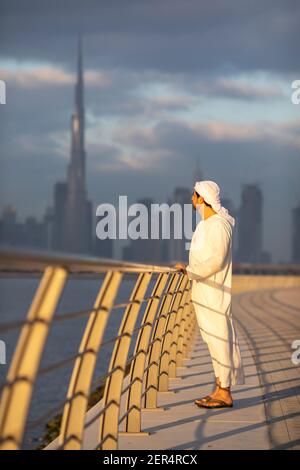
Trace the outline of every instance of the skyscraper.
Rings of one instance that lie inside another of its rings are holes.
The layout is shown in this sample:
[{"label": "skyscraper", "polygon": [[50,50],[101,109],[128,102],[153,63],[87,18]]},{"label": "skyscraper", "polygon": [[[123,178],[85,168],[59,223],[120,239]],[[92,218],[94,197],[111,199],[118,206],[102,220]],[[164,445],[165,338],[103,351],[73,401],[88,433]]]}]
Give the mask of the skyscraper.
[{"label": "skyscraper", "polygon": [[147,222],[148,234],[148,238],[142,239],[144,238],[131,239],[130,244],[123,248],[123,259],[129,261],[136,261],[144,263],[159,263],[161,259],[161,239],[151,238],[151,229],[153,221],[152,218],[151,206],[155,202],[150,198],[143,198],[139,200],[138,199],[137,204],[141,204],[147,208],[148,216]]},{"label": "skyscraper", "polygon": [[261,189],[255,184],[247,184],[243,186],[242,193],[242,201],[238,216],[238,262],[246,262],[257,263],[261,262],[262,252],[262,214],[263,198]]},{"label": "skyscraper", "polygon": [[52,246],[55,250],[59,251],[64,249],[64,228],[65,222],[66,204],[67,190],[67,186],[66,182],[57,182],[54,187],[54,209],[53,232],[53,241]]},{"label": "skyscraper", "polygon": [[224,207],[228,210],[229,214],[235,218],[236,223],[233,229],[232,238],[232,251],[233,261],[235,262],[237,258],[238,246],[238,212],[235,207],[231,199],[227,197],[221,198],[221,203],[223,207]]},{"label": "skyscraper", "polygon": [[76,253],[89,253],[91,250],[92,221],[91,202],[87,200],[87,195],[85,181],[85,167],[86,157],[84,137],[85,127],[84,102],[84,90],[82,60],[82,52],[81,39],[79,39],[78,50],[78,56],[77,79],[75,90],[75,109],[71,119],[71,159],[68,166],[67,183],[67,189],[65,211],[64,236],[64,241],[63,245],[65,250]]},{"label": "skyscraper", "polygon": [[292,210],[292,257],[291,261],[294,263],[300,263],[300,206],[297,207]]},{"label": "skyscraper", "polygon": [[202,181],[203,179],[203,173],[201,169],[200,163],[200,159],[198,156],[195,161],[195,167],[193,173],[193,177],[192,186],[191,190],[193,191],[193,187],[196,182],[198,181]]},{"label": "skyscraper", "polygon": [[181,238],[175,238],[175,224],[176,222],[174,218],[171,227],[171,238],[169,244],[169,257],[170,261],[180,261],[187,262],[188,260],[188,251],[186,248],[186,243],[191,241],[185,238],[185,233],[184,206],[189,204],[190,205],[192,204],[191,199],[193,189],[188,188],[178,187],[176,189],[175,187],[172,203],[178,204],[181,206],[182,210],[181,226],[177,227],[181,232]]}]

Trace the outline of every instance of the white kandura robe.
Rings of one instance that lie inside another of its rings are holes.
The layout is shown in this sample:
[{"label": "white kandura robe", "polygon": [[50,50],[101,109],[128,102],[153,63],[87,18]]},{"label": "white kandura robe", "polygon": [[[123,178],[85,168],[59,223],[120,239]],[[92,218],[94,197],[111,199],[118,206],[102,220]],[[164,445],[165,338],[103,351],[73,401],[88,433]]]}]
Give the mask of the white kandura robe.
[{"label": "white kandura robe", "polygon": [[202,337],[207,344],[212,360],[215,376],[219,378],[222,388],[245,383],[244,374],[239,345],[232,315],[231,304],[232,260],[232,225],[223,217],[215,214],[199,222],[192,237],[189,254],[189,264],[186,269],[188,276],[192,281],[191,297]]}]

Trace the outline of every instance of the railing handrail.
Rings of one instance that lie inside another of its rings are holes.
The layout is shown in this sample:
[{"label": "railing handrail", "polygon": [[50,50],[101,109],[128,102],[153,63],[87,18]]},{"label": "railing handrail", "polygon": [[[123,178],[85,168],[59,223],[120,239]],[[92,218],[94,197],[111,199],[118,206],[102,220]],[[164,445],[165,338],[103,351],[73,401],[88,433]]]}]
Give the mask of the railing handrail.
[{"label": "railing handrail", "polygon": [[[135,262],[123,261],[100,257],[96,257],[87,255],[67,254],[59,252],[38,250],[22,248],[13,248],[10,246],[0,245],[0,271],[20,271],[25,272],[42,271],[48,266],[62,266],[70,273],[104,273],[108,271],[115,271],[135,273],[144,272],[175,272],[178,271],[167,263],[158,265],[153,265]],[[277,264],[254,263],[254,264],[242,262],[244,263],[233,263],[233,274],[251,274],[255,273],[262,274],[289,274],[300,275],[300,264],[283,263]]]},{"label": "railing handrail", "polygon": [[146,272],[160,273],[164,272],[168,273],[177,271],[175,268],[168,265],[155,265],[115,260],[107,258],[100,258],[86,255],[68,254],[63,254],[59,252],[47,252],[38,250],[20,249],[13,249],[9,247],[0,246],[0,271],[8,270],[13,271],[24,271],[29,272],[33,270],[43,271],[48,266],[60,266],[64,268],[70,273],[104,273],[108,271],[114,271],[135,273]]}]

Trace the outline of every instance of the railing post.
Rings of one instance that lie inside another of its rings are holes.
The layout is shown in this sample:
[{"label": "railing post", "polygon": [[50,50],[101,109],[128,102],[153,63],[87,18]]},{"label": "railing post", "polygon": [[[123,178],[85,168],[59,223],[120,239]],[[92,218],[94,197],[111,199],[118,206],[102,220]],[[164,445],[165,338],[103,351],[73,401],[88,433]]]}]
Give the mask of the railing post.
[{"label": "railing post", "polygon": [[161,296],[165,288],[169,275],[167,272],[159,275],[151,296],[153,297],[147,306],[142,322],[141,326],[146,325],[140,331],[137,340],[134,354],[135,358],[132,362],[130,373],[130,381],[131,385],[128,392],[126,411],[128,411],[128,415],[126,416],[125,427],[126,432],[130,432],[139,433],[141,430],[141,406],[143,382],[146,361],[153,324],[158,307],[161,300]]},{"label": "railing post", "polygon": [[156,320],[147,361],[147,370],[145,382],[145,396],[144,405],[146,409],[157,409],[158,374],[160,357],[162,339],[165,328],[166,321],[170,310],[171,310],[176,296],[177,285],[181,276],[180,273],[175,273],[171,275],[170,282],[167,289],[167,292],[160,307],[159,313]]},{"label": "railing post", "polygon": [[176,366],[178,367],[182,367],[183,365],[183,355],[184,337],[184,333],[187,323],[192,306],[191,305],[191,290],[189,289],[183,311],[182,317],[180,321],[179,331],[178,336],[178,344],[176,356]]},{"label": "railing post", "polygon": [[139,275],[130,298],[130,305],[127,306],[119,329],[118,336],[119,337],[116,341],[109,366],[109,375],[106,380],[103,399],[103,410],[100,417],[99,430],[99,441],[98,448],[105,450],[115,450],[118,446],[118,439],[119,417],[120,404],[123,382],[129,349],[134,328],[137,319],[141,304],[146,292],[149,283],[151,279],[152,274],[148,272]]},{"label": "railing post", "polygon": [[193,305],[191,301],[190,305],[190,309],[187,318],[186,326],[184,331],[183,340],[183,357],[187,357],[187,355],[195,329],[196,323],[196,317]]},{"label": "railing post", "polygon": [[15,450],[20,449],[27,417],[38,369],[47,338],[52,319],[57,305],[64,287],[67,276],[67,271],[63,267],[57,266],[56,267],[49,266],[45,270],[42,278],[33,300],[27,316],[27,321],[22,329],[7,377],[7,382],[4,387],[1,399],[0,412],[0,448],[3,450]]},{"label": "railing post", "polygon": [[69,386],[66,403],[63,414],[60,434],[59,439],[59,447],[68,450],[77,450],[81,448],[82,444],[85,415],[87,408],[92,378],[96,362],[112,307],[122,279],[123,274],[117,271],[107,273],[102,283],[101,287],[94,304],[94,308],[90,316],[82,338],[79,350],[80,356],[76,359]]},{"label": "railing post", "polygon": [[189,280],[186,275],[185,283],[183,287],[184,291],[180,301],[180,304],[177,311],[174,324],[170,347],[169,366],[169,378],[176,378],[177,358],[177,353],[179,345],[178,346],[179,338],[179,333],[180,327],[185,309],[189,293]]},{"label": "railing post", "polygon": [[160,365],[158,375],[158,391],[168,391],[169,368],[170,354],[171,343],[175,321],[176,315],[182,299],[185,293],[185,287],[188,281],[187,277],[181,274],[181,278],[179,284],[178,290],[177,290],[172,308],[168,316],[164,333],[164,337],[162,342],[162,346],[160,358]]}]

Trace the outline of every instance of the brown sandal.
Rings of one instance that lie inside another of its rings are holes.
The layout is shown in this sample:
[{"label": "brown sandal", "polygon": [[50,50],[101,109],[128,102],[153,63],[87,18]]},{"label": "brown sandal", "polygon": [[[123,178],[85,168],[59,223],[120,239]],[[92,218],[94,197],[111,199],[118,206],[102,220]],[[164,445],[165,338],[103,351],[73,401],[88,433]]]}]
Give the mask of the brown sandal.
[{"label": "brown sandal", "polygon": [[[204,401],[206,402],[211,400],[213,398],[209,395],[206,396],[202,398],[198,399],[197,399],[193,402],[197,405],[199,405],[197,404],[201,402],[199,401]],[[218,388],[219,386],[217,382],[217,380],[215,380],[215,383]]]},{"label": "brown sandal", "polygon": [[211,402],[209,401],[215,402],[220,404],[216,405],[208,405],[204,403],[197,403],[196,402],[197,406],[205,408],[214,408],[212,409],[218,408],[222,408],[233,407],[233,403],[229,404],[222,400],[214,398],[211,397],[210,400],[206,400],[206,403]]},{"label": "brown sandal", "polygon": [[200,402],[201,401],[205,400],[204,401],[206,402],[211,400],[209,399],[213,398],[209,395],[206,396],[202,398],[198,399],[197,398],[194,402],[197,406]]}]

